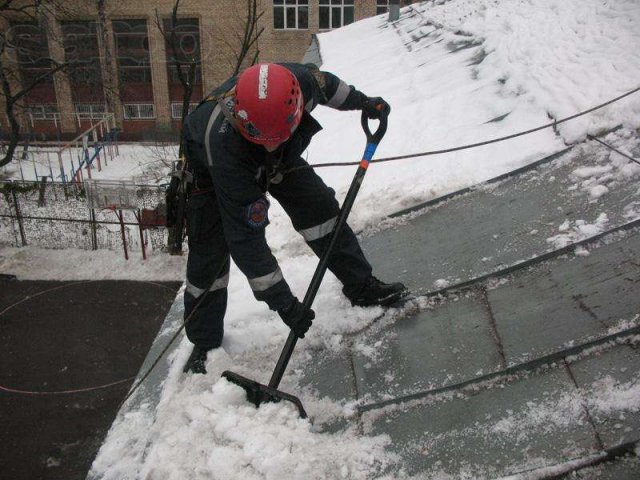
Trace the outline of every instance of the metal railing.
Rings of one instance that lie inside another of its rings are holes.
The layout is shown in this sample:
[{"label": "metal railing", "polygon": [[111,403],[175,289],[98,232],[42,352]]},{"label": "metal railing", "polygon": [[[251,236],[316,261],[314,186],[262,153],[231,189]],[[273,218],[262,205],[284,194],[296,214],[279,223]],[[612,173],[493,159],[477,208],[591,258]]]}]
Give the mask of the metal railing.
[{"label": "metal railing", "polygon": [[[57,178],[64,183],[71,181],[80,182],[84,180],[83,167],[86,171],[88,178],[91,178],[91,165],[95,160],[100,172],[103,160],[105,165],[119,155],[119,150],[117,137],[118,133],[114,114],[105,114],[103,118],[55,152],[58,159],[59,173]],[[91,155],[89,141],[91,141],[94,151]],[[68,159],[67,169],[65,171],[65,164]]]},{"label": "metal railing", "polygon": [[[87,183],[48,182],[46,177],[39,181],[18,181],[0,182],[0,245],[16,247],[33,246],[50,249],[77,248],[87,250],[124,250],[126,258],[129,251],[140,251],[144,257],[147,251],[166,251],[167,236],[164,206],[165,198],[165,186],[132,185],[128,203],[121,205],[117,202],[107,205],[102,202],[103,195],[97,191],[104,187],[108,194],[114,183],[93,181],[90,190]],[[96,201],[96,195],[100,195],[100,202]]]}]

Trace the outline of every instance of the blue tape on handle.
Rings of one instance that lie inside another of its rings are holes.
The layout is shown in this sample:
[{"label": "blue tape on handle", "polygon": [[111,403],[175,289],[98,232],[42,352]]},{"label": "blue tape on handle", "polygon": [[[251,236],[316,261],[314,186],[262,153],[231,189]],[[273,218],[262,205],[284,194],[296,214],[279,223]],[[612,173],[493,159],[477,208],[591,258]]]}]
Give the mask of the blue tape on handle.
[{"label": "blue tape on handle", "polygon": [[368,162],[371,161],[374,155],[378,145],[374,143],[368,143],[366,147],[363,159],[364,160]]}]

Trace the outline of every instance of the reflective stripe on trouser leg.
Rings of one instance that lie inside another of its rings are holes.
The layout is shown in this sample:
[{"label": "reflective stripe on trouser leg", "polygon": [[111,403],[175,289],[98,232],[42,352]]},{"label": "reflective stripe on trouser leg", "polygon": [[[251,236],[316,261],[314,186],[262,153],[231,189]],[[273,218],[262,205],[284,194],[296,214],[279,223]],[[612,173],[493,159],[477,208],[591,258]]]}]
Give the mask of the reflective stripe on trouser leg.
[{"label": "reflective stripe on trouser leg", "polygon": [[283,280],[283,275],[281,269],[278,267],[276,270],[266,275],[254,278],[248,279],[251,289],[255,292],[261,292],[266,290],[270,288],[278,283]]},{"label": "reflective stripe on trouser leg", "polygon": [[[184,295],[184,304],[185,308],[184,317],[187,322],[185,326],[185,332],[190,341],[199,347],[207,350],[220,347],[224,333],[224,317],[227,305],[227,287],[229,275],[229,260],[225,252],[206,253],[199,252],[197,248],[189,251],[189,258],[187,264],[187,284]],[[218,271],[220,276],[212,282],[212,278]],[[208,282],[212,283],[211,290],[207,292]],[[204,289],[193,285],[197,281],[197,285],[204,285]],[[220,271],[220,261],[223,261],[222,271]]]},{"label": "reflective stripe on trouser leg", "polygon": [[[310,168],[302,168],[286,175],[281,183],[269,187],[270,192],[282,206],[290,217],[297,231],[301,233],[316,255],[321,257],[329,243],[335,222],[340,210],[334,191],[326,185],[318,175]],[[345,293],[357,291],[371,275],[372,268],[364,255],[352,230],[347,223],[342,229],[328,263],[328,269],[345,285]],[[309,165],[301,157],[290,162],[291,167],[304,167]]]},{"label": "reflective stripe on trouser leg", "polygon": [[309,242],[320,239],[332,233],[337,220],[337,216],[336,216],[318,225],[298,231],[302,235],[306,242]]},{"label": "reflective stripe on trouser leg", "polygon": [[[209,289],[210,292],[221,289],[227,288],[229,281],[229,272],[227,274],[215,280]],[[186,282],[186,292],[190,293],[193,297],[198,298],[206,291],[206,288],[200,288],[192,284],[187,277]]]}]

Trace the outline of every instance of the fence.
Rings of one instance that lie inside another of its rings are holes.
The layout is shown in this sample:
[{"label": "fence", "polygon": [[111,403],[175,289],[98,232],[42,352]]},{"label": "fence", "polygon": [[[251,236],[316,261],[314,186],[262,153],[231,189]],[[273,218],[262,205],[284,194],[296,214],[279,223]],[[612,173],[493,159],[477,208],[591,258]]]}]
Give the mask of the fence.
[{"label": "fence", "polygon": [[73,183],[47,182],[46,178],[39,182],[0,182],[0,245],[19,247],[28,245],[51,249],[60,249],[72,247],[88,250],[106,249],[113,250],[123,249],[127,258],[128,250],[140,251],[144,257],[147,250],[158,251],[166,250],[165,203],[165,188],[161,186],[137,185],[125,182],[98,182]]}]

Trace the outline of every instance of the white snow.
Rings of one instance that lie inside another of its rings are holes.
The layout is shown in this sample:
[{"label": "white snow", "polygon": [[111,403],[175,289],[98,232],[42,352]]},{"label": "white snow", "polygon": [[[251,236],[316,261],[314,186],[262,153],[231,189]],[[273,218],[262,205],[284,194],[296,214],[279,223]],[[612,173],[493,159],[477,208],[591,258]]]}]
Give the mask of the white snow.
[{"label": "white snow", "polygon": [[7,247],[0,249],[0,272],[16,275],[20,280],[117,280],[162,281],[183,281],[186,264],[186,256],[172,256],[159,252],[148,252],[147,261],[143,260],[139,251],[131,252],[129,260],[125,260],[123,252],[107,250],[88,251],[75,249],[53,250],[31,247],[14,248]]},{"label": "white snow", "polygon": [[[150,184],[165,183],[171,168],[171,162],[176,160],[178,150],[177,145],[159,144],[119,144],[117,156],[115,147],[111,149],[112,157],[103,151],[100,164],[100,172],[97,159],[92,163],[91,178],[101,180],[111,180],[128,179],[140,184]],[[18,180],[23,179],[29,181],[38,180],[43,176],[53,176],[55,181],[60,181],[61,168],[56,149],[31,147],[23,161],[21,150],[12,163],[0,170],[7,178]],[[64,152],[61,157],[65,174],[68,178],[73,167],[77,169],[78,157],[82,158],[83,152],[81,148],[73,148]],[[85,180],[89,178],[85,168],[82,175]],[[93,155],[94,148],[90,146],[89,151]]]},{"label": "white snow", "polygon": [[552,237],[547,238],[547,242],[553,245],[554,249],[559,249],[577,242],[594,236],[605,231],[609,220],[606,213],[599,214],[594,223],[588,223],[584,220],[577,220],[572,224],[568,219],[557,228],[561,233]]},{"label": "white snow", "polygon": [[[103,479],[142,478],[181,479],[190,478],[251,479],[370,478],[370,473],[384,467],[391,457],[384,452],[384,447],[390,442],[387,436],[363,437],[351,430],[335,434],[325,434],[313,430],[309,421],[300,419],[295,408],[285,401],[283,405],[267,404],[258,409],[247,403],[243,389],[222,379],[212,385],[209,377],[191,376],[180,382],[177,378],[180,374],[179,368],[171,372],[168,381],[171,385],[170,395],[165,394],[154,425],[146,425],[144,429],[153,442],[145,457],[143,467],[133,475],[128,463],[135,463],[138,449],[129,448],[109,454],[102,453],[92,467],[104,474]],[[231,366],[231,359],[220,348],[210,355],[208,366],[212,378],[219,378],[223,370]],[[115,427],[124,435],[129,434],[126,420]],[[139,427],[146,424],[140,418],[136,418]]]},{"label": "white snow", "polygon": [[[392,106],[389,130],[378,149],[377,158],[441,149],[517,133],[581,111],[640,86],[640,4],[635,0],[455,0],[423,3],[403,9],[403,20],[392,27],[380,16],[319,36],[325,68],[369,95],[384,97]],[[276,314],[255,301],[243,275],[233,266],[231,278],[224,349],[211,353],[207,377],[182,377],[180,370],[191,348],[184,340],[176,353],[157,411],[144,406],[117,419],[93,466],[93,474],[106,479],[163,478],[376,478],[397,459],[387,451],[389,437],[365,435],[349,429],[333,434],[317,433],[309,422],[298,419],[289,404],[267,405],[257,410],[244,402],[241,390],[218,377],[226,366],[254,378],[266,379],[288,331]],[[604,138],[628,153],[638,152],[637,130],[640,126],[640,92],[592,114],[558,126],[558,135],[550,129],[491,146],[396,162],[371,164],[349,222],[355,230],[375,229],[388,214],[496,176],[564,149],[566,145],[621,125],[625,128]],[[171,280],[183,278],[185,257],[153,256],[145,263],[135,255],[126,263],[119,252],[44,251],[32,247],[0,250],[0,270],[27,279],[66,279],[111,278]],[[339,282],[328,273],[316,299],[317,317],[306,339],[298,345],[287,380],[293,388],[313,348],[346,349],[344,335],[365,328],[383,313],[380,309],[351,308],[342,295]],[[341,112],[321,107],[314,112],[324,127],[306,153],[311,164],[359,160],[365,145],[358,112]],[[268,241],[296,295],[302,297],[316,263],[281,208],[273,201]],[[524,438],[533,429],[550,425],[560,428],[581,414],[579,399],[568,396],[559,404],[544,402],[501,417],[477,430],[512,439]],[[93,178],[133,178],[141,184],[163,181],[174,148],[123,145],[120,157]],[[617,154],[605,152],[600,165],[575,169],[568,190],[587,194],[595,203],[614,188],[617,181],[640,178],[640,166]],[[548,243],[557,248],[604,231],[609,220],[604,212],[596,218],[564,222]],[[600,409],[636,409],[637,385],[603,384],[594,406]],[[300,396],[312,415],[323,422],[353,413],[353,406],[330,401],[305,390]],[[356,168],[319,168],[317,172],[343,199]],[[640,216],[640,203],[631,197],[624,217],[631,220]],[[355,347],[375,358],[373,346],[360,344]],[[451,281],[440,279],[443,287]]]},{"label": "white snow", "polygon": [[449,280],[445,279],[437,279],[433,284],[434,289],[443,289],[449,286],[451,282]]}]

